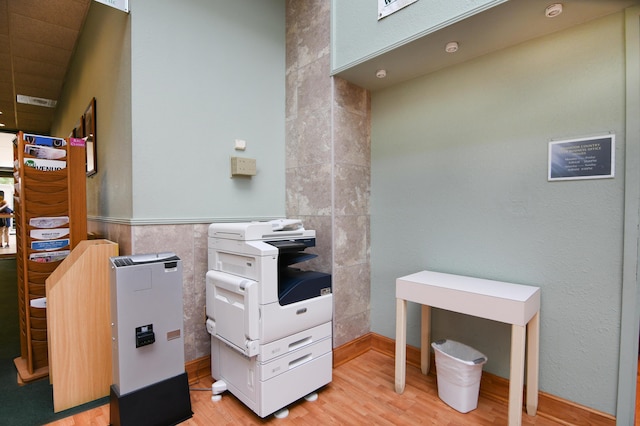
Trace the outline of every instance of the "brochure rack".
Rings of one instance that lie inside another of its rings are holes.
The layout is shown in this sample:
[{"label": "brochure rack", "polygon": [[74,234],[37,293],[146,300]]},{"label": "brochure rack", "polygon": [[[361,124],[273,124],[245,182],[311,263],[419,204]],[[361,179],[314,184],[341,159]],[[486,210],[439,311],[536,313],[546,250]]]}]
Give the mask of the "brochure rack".
[{"label": "brochure rack", "polygon": [[62,261],[66,253],[71,250],[81,241],[87,239],[85,145],[83,139],[65,139],[19,133],[14,141],[14,216],[16,228],[18,295],[21,356],[14,360],[18,373],[18,381],[28,382],[48,375],[48,356],[45,281]]}]

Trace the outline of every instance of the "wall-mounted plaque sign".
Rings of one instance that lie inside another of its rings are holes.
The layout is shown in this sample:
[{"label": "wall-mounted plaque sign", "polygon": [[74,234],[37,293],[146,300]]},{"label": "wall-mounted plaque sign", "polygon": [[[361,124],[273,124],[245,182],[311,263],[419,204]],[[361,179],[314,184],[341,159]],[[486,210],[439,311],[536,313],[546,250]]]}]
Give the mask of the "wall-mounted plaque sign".
[{"label": "wall-mounted plaque sign", "polygon": [[418,0],[378,0],[378,20],[379,20],[411,4],[416,2]]},{"label": "wall-mounted plaque sign", "polygon": [[610,135],[549,142],[549,156],[548,181],[563,180],[611,178],[615,176],[615,135]]},{"label": "wall-mounted plaque sign", "polygon": [[129,0],[95,0],[98,2],[112,7],[120,10],[127,13],[129,12]]}]

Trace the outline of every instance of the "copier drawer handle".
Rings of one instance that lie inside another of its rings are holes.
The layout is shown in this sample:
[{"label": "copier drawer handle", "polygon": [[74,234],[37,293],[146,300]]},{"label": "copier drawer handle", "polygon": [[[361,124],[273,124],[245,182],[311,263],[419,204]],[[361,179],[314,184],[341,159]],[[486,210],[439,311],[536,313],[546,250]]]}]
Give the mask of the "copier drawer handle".
[{"label": "copier drawer handle", "polygon": [[309,361],[312,359],[312,354],[308,354],[295,360],[290,362],[289,365],[289,369],[292,369]]},{"label": "copier drawer handle", "polygon": [[292,343],[288,346],[289,351],[291,351],[312,343],[313,340],[311,336],[310,336],[303,339],[296,341]]}]

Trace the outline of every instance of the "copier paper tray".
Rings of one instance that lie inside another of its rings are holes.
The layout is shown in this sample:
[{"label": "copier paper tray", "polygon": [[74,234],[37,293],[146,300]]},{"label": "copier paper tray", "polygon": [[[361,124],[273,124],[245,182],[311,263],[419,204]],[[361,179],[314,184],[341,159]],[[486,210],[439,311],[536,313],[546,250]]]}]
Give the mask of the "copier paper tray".
[{"label": "copier paper tray", "polygon": [[280,305],[285,305],[331,293],[331,275],[325,273],[313,271],[304,271],[292,268],[284,268],[280,270],[279,288],[278,297]]}]

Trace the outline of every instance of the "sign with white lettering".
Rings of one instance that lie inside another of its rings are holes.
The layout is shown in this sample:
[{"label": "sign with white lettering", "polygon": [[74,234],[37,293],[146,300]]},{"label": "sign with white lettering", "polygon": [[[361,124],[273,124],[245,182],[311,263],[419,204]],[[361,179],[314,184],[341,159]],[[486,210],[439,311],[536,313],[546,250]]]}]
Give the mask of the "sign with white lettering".
[{"label": "sign with white lettering", "polygon": [[378,20],[379,20],[411,4],[416,2],[418,0],[378,0]]},{"label": "sign with white lettering", "polygon": [[615,137],[613,134],[605,136],[549,142],[549,154],[548,181],[565,180],[611,178],[615,176]]},{"label": "sign with white lettering", "polygon": [[107,5],[125,12],[128,13],[129,11],[129,1],[127,0],[94,0],[96,1],[103,4]]}]

